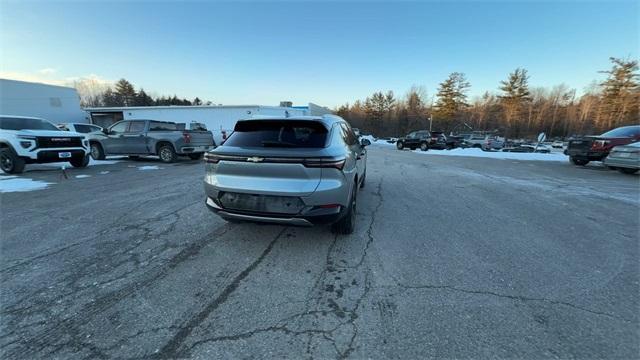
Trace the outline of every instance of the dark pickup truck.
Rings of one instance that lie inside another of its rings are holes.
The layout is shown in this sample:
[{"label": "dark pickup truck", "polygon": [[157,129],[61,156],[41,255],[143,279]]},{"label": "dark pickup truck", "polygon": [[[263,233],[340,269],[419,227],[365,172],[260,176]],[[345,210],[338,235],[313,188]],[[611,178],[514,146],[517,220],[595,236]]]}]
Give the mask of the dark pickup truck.
[{"label": "dark pickup truck", "polygon": [[116,123],[104,130],[104,135],[93,136],[90,141],[91,156],[98,161],[110,155],[126,155],[133,158],[146,155],[158,155],[162,162],[174,162],[178,156],[187,156],[195,160],[201,158],[205,152],[215,147],[212,132],[205,130],[184,130],[184,124],[170,122],[150,120],[125,120]]},{"label": "dark pickup truck", "polygon": [[626,145],[640,140],[640,125],[633,125],[616,128],[598,136],[587,136],[569,141],[565,154],[569,156],[570,160],[573,164],[583,166],[587,164],[591,161],[602,161],[606,158],[613,147],[620,145]]}]

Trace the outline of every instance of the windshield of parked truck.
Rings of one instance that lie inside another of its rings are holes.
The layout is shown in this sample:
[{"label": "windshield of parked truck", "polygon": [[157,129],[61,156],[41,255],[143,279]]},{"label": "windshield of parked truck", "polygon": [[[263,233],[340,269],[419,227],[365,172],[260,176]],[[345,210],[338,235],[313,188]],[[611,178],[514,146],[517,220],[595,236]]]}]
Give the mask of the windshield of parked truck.
[{"label": "windshield of parked truck", "polygon": [[326,139],[328,131],[322,123],[316,121],[298,120],[249,120],[245,121],[239,121],[236,125],[234,131],[224,144],[225,146],[248,147],[287,147],[310,148],[320,148],[325,147]]},{"label": "windshield of parked truck", "polygon": [[62,131],[54,125],[44,120],[32,118],[20,118],[4,117],[0,117],[0,129],[7,130],[43,130],[58,131]]}]

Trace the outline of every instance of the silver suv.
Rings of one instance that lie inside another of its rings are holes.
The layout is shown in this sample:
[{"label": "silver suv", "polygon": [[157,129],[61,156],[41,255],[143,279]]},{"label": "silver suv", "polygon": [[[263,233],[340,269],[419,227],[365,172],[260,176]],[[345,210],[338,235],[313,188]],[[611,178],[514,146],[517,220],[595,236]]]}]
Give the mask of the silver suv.
[{"label": "silver suv", "polygon": [[358,189],[364,187],[366,175],[366,146],[371,144],[366,138],[360,142],[349,124],[339,116],[325,115],[320,117],[258,118],[238,121],[233,132],[223,145],[205,154],[206,172],[204,183],[207,207],[228,221],[252,221],[307,226],[324,223],[332,223],[335,232],[346,234],[352,233],[355,226]]}]

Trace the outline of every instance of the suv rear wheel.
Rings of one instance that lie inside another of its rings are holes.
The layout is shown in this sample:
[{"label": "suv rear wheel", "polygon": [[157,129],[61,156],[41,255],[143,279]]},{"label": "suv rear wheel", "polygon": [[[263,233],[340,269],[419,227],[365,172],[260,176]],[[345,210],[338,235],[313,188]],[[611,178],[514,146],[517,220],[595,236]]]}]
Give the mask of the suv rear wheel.
[{"label": "suv rear wheel", "polygon": [[578,159],[574,157],[570,157],[570,160],[574,165],[583,166],[587,165],[589,162],[589,160]]},{"label": "suv rear wheel", "polygon": [[353,188],[353,192],[348,209],[344,217],[334,224],[333,225],[333,232],[340,234],[352,234],[355,228],[356,218],[357,190],[358,191],[357,183]]},{"label": "suv rear wheel", "polygon": [[638,169],[626,168],[618,168],[619,171],[625,174],[634,174],[639,171]]},{"label": "suv rear wheel", "polygon": [[429,150],[428,146],[426,142],[422,142],[420,145],[420,147],[421,151],[425,151]]},{"label": "suv rear wheel", "polygon": [[396,146],[398,150],[403,150],[404,146],[403,142],[401,141],[397,141]]},{"label": "suv rear wheel", "polygon": [[12,149],[8,148],[2,148],[0,151],[0,168],[6,173],[12,174],[19,173],[23,173],[25,166],[25,160],[19,157]]},{"label": "suv rear wheel", "polygon": [[176,159],[176,154],[172,146],[168,144],[165,144],[160,146],[158,153],[159,157],[162,162],[169,163],[174,162]]}]

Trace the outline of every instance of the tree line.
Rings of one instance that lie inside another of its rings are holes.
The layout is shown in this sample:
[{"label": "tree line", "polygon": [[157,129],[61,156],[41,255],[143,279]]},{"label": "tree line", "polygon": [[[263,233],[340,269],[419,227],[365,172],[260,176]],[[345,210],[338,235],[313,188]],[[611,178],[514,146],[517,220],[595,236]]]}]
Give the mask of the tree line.
[{"label": "tree line", "polygon": [[99,83],[91,79],[85,79],[74,84],[80,95],[81,99],[81,106],[86,107],[112,107],[135,106],[155,106],[178,105],[186,106],[211,105],[211,101],[204,101],[197,97],[192,100],[183,98],[179,98],[175,95],[171,96],[162,96],[152,97],[142,88],[136,90],[133,84],[125,79],[121,79],[116,82],[113,87]]},{"label": "tree line", "polygon": [[510,73],[505,80],[500,81],[497,92],[487,92],[469,101],[468,92],[471,86],[464,73],[453,72],[440,84],[434,98],[429,98],[424,87],[413,86],[403,98],[396,98],[392,91],[374,93],[365,99],[337,107],[336,113],[346,119],[355,127],[378,136],[399,136],[416,129],[429,129],[429,119],[432,118],[432,129],[448,132],[462,132],[474,130],[493,131],[514,138],[534,136],[542,131],[551,137],[565,137],[575,134],[600,133],[619,126],[640,123],[640,87],[638,71],[638,61],[610,57],[611,69],[599,72],[606,75],[606,79],[589,87],[582,95],[577,96],[576,91],[563,84],[551,88],[533,87],[529,85],[529,73],[525,68],[519,68]]}]

